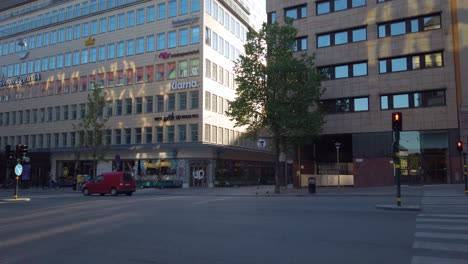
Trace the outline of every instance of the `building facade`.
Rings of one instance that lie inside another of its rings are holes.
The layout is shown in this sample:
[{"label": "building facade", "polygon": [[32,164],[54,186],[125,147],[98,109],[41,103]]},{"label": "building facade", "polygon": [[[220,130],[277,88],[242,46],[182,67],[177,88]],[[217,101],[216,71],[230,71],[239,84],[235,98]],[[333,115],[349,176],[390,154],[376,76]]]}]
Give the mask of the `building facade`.
[{"label": "building facade", "polygon": [[403,114],[403,129],[400,140],[402,175],[403,183],[457,183],[463,181],[460,153],[456,150],[456,142],[461,139],[466,144],[468,133],[467,97],[468,91],[468,78],[465,73],[468,69],[467,15],[468,3],[460,0],[422,1],[390,0],[323,0],[317,1],[295,0],[286,1],[271,0],[267,2],[268,23],[283,22],[289,16],[298,30],[297,51],[315,54],[317,67],[324,77],[322,84],[326,90],[320,107],[327,113],[323,133],[319,140],[311,140],[302,147],[298,155],[300,162],[296,167],[297,174],[353,174],[355,186],[389,185],[394,183],[392,156],[392,142],[391,113],[397,111]]},{"label": "building facade", "polygon": [[[266,17],[265,6],[238,0],[72,0],[66,1],[39,0],[2,6],[0,14],[0,63],[2,78],[0,82],[0,144],[3,151],[6,146],[27,145],[30,159],[25,165],[30,165],[30,180],[37,185],[44,183],[48,175],[72,177],[78,174],[93,174],[91,158],[81,146],[82,136],[72,128],[85,116],[87,97],[92,89],[104,89],[107,103],[102,112],[108,119],[105,141],[109,146],[104,162],[99,163],[98,172],[120,169],[131,170],[142,180],[153,180],[159,164],[167,164],[164,174],[188,187],[255,183],[259,175],[272,175],[273,166],[272,157],[266,150],[258,148],[256,142],[240,139],[244,129],[236,127],[225,114],[229,101],[235,97],[234,62],[243,51],[247,31],[259,27]],[[13,175],[7,153],[3,153],[1,170],[7,178]]]}]

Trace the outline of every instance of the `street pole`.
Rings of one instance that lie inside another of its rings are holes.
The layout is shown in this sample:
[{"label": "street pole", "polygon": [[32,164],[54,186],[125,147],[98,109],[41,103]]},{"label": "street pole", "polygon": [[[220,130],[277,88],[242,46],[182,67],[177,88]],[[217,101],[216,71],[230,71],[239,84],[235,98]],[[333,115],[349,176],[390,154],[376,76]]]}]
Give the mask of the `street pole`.
[{"label": "street pole", "polygon": [[467,194],[468,194],[468,171],[466,161],[466,152],[463,152],[462,155],[462,162],[463,166],[464,180],[465,188],[464,193]]},{"label": "street pole", "polygon": [[340,188],[340,168],[339,155],[339,151],[341,144],[340,142],[335,142],[334,144],[336,148],[337,154],[337,170],[338,184],[338,188]]},{"label": "street pole", "polygon": [[397,190],[397,206],[401,206],[401,189],[400,182],[401,170],[401,166],[400,161],[401,163],[400,157],[399,146],[400,134],[399,130],[394,132],[393,153],[393,158],[395,170],[395,174]]}]

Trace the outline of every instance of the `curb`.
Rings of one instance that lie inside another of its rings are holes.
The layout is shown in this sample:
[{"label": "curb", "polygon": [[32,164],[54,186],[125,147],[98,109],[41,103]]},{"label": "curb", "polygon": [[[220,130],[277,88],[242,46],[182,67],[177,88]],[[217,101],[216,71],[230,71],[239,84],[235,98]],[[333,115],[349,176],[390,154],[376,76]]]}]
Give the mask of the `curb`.
[{"label": "curb", "polygon": [[9,198],[5,199],[1,199],[0,201],[7,202],[24,202],[29,201],[32,199],[30,198]]},{"label": "curb", "polygon": [[376,205],[376,209],[388,210],[395,211],[421,211],[421,207],[418,205],[411,205],[401,206],[385,204],[386,205]]}]

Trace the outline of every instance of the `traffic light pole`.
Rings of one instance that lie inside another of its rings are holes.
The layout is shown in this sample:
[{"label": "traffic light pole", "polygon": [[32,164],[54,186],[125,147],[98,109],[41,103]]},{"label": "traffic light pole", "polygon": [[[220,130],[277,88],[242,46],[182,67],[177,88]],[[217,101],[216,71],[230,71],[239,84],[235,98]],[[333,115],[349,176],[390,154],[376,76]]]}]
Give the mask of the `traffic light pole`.
[{"label": "traffic light pole", "polygon": [[468,170],[466,162],[466,152],[462,152],[462,161],[464,176],[464,180],[465,188],[464,193],[467,194],[468,194]]},{"label": "traffic light pole", "polygon": [[393,151],[393,160],[395,171],[395,176],[397,191],[397,206],[401,206],[401,186],[400,182],[401,172],[401,163],[399,147],[400,136],[400,132],[395,130],[394,134]]}]

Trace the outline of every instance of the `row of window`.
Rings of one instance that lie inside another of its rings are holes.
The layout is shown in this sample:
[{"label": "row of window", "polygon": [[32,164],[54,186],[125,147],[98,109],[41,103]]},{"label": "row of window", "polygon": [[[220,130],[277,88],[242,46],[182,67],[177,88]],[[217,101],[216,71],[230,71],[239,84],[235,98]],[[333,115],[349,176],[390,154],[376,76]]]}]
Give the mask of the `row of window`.
[{"label": "row of window", "polygon": [[236,89],[237,88],[237,84],[235,83],[234,74],[225,69],[219,65],[207,59],[205,61],[205,77],[209,78],[220,83],[227,87],[232,89]]},{"label": "row of window", "polygon": [[207,91],[205,91],[204,104],[204,109],[216,113],[224,115],[227,115],[227,111],[229,110],[229,101],[226,99],[220,96],[218,96]]},{"label": "row of window", "polygon": [[[1,37],[50,25],[63,22],[68,20],[113,8],[134,2],[140,2],[137,0],[106,0],[90,0],[90,4],[86,1],[41,14],[36,17],[29,17],[1,26],[0,27],[0,37]],[[189,7],[191,12],[197,12],[201,9],[199,0],[170,0],[166,3],[162,3],[158,5],[158,19],[162,19],[174,17],[178,14],[185,15],[189,13]],[[132,27],[136,24],[141,24],[145,23],[145,11],[142,7],[141,9],[128,11],[126,21],[124,13],[117,15],[117,23],[115,23],[116,17],[112,18],[113,22],[109,21],[109,30],[111,31],[110,27],[121,29],[125,28],[125,23],[128,27]],[[146,14],[146,22],[154,22],[155,14],[155,5],[148,7]],[[101,25],[101,28],[105,26]]]},{"label": "row of window", "polygon": [[[125,128],[107,129],[103,138],[106,145],[120,145],[143,144],[167,143],[200,142],[199,133],[199,125],[196,123],[192,124],[187,124],[149,127]],[[52,133],[32,135],[14,136],[9,136],[0,137],[0,145],[27,144],[30,149],[43,148],[72,147],[79,147],[81,143],[85,143],[86,138],[83,132],[63,132],[59,133]],[[247,146],[249,142],[241,139],[242,133],[231,129],[205,124],[204,142],[217,144],[243,146]]]},{"label": "row of window", "polygon": [[211,47],[227,58],[233,61],[239,60],[239,56],[241,51],[235,47],[232,43],[230,43],[215,32],[213,31],[208,27],[206,27],[205,30],[205,43],[206,45]]},{"label": "row of window", "polygon": [[[432,90],[430,91],[420,91],[416,92],[381,95],[380,100],[381,110],[395,109],[428,107],[439,106],[446,106],[446,99],[445,90]],[[320,101],[320,109],[324,112],[328,114],[343,113],[356,112],[369,111],[369,97],[358,97],[354,98],[344,98],[325,100]]]},{"label": "row of window", "polygon": [[[142,54],[146,52],[155,52],[155,43],[158,51],[166,49],[166,33],[161,33],[157,35],[157,42],[154,35],[132,39],[95,47],[85,48],[81,50],[77,50],[63,54],[54,55],[49,57],[40,58],[8,65],[2,65],[1,71],[4,77],[11,77],[51,70],[60,69],[64,67],[69,67],[84,64],[120,58]],[[190,29],[184,28],[177,31],[171,31],[167,33],[167,48],[187,46],[190,39],[190,45],[198,44],[200,40],[199,25]],[[234,51],[231,47],[231,55],[234,59]]]},{"label": "row of window", "polygon": [[246,36],[248,31],[242,24],[242,23],[237,20],[234,15],[231,14],[226,10],[222,8],[221,4],[219,4],[214,0],[205,0],[205,12],[212,16],[216,20],[234,35],[244,43],[246,40]]},{"label": "row of window", "polygon": [[[388,73],[430,68],[443,67],[443,55],[442,51],[408,55],[383,59],[379,59],[379,73],[382,74]],[[368,61],[364,62],[356,62],[343,64],[324,66],[320,66],[316,69],[321,73],[324,80],[330,80],[354,77],[365,76],[368,74]]]},{"label": "row of window", "polygon": [[[198,109],[199,107],[199,91],[192,91],[190,92],[182,92],[163,95],[150,96],[120,99],[112,101],[107,101],[101,114],[109,117],[113,116],[132,115],[147,113],[159,113],[170,112],[178,110],[180,111]],[[9,126],[27,124],[32,124],[57,121],[79,120],[84,118],[86,113],[86,104],[80,104],[66,105],[27,110],[23,110],[0,113],[0,126]],[[219,97],[220,108],[223,109],[223,103],[227,108],[228,103],[226,99]],[[214,109],[216,112],[216,105]]]},{"label": "row of window", "polygon": [[[47,81],[30,84],[26,83],[20,86],[0,89],[0,102],[32,98],[46,96],[58,95],[79,92],[84,92],[94,88],[95,84],[100,88],[134,84],[157,81],[170,80],[176,79],[176,77],[183,78],[190,76],[198,76],[199,72],[200,62],[198,58],[194,58],[189,60],[183,60],[176,62],[170,62],[154,65],[148,65],[144,67],[139,67],[122,70],[124,69],[104,73],[92,74],[88,76],[76,76],[69,79],[64,76],[60,76],[60,80],[51,78]],[[234,75],[223,69],[227,84],[228,82],[234,89]]]},{"label": "row of window", "polygon": [[389,36],[393,36],[406,34],[411,33],[433,30],[441,28],[441,14],[433,14],[431,15],[427,15],[411,18],[406,18],[402,20],[395,21],[378,24],[378,37],[383,38]]}]

